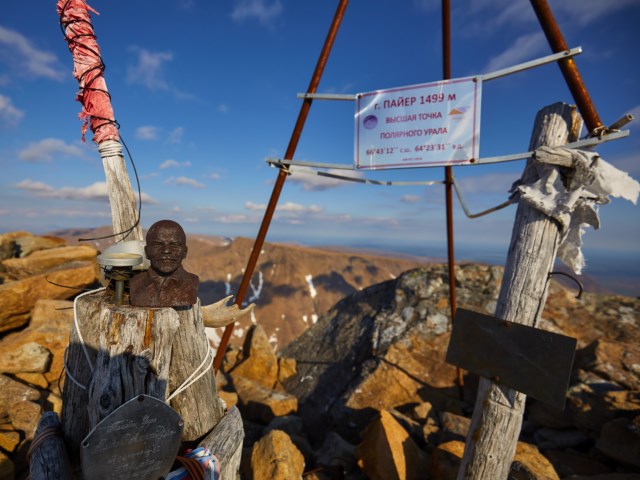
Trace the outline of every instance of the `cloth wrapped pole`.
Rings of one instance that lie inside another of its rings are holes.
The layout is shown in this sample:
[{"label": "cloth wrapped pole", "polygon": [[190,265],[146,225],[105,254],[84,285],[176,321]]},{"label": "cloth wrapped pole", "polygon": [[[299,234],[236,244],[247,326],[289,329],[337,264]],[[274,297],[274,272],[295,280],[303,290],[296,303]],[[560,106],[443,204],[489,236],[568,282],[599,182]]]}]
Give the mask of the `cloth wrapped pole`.
[{"label": "cloth wrapped pole", "polygon": [[86,4],[85,0],[57,0],[57,10],[67,43],[74,62],[73,76],[79,81],[79,89],[76,99],[83,104],[79,117],[82,121],[82,140],[84,141],[88,125],[94,134],[93,141],[98,144],[105,140],[119,140],[119,136],[108,91],[104,77],[104,67],[91,20],[90,12],[98,13]]},{"label": "cloth wrapped pole", "polygon": [[582,251],[582,236],[587,225],[596,229],[600,228],[599,206],[610,202],[610,195],[628,200],[636,204],[640,190],[640,184],[626,173],[606,162],[596,152],[544,146],[536,149],[532,157],[536,160],[534,164],[538,174],[536,179],[528,183],[516,182],[512,188],[513,194],[556,220],[560,225],[563,236],[558,252],[558,258],[579,275],[586,264]]}]

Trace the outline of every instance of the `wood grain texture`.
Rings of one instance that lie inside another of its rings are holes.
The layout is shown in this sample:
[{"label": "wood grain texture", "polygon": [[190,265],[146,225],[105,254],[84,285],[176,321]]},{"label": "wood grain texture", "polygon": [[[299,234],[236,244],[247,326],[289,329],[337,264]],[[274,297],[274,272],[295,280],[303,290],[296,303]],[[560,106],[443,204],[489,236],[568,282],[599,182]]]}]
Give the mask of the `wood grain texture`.
[{"label": "wood grain texture", "polygon": [[173,398],[169,404],[182,416],[185,423],[183,434],[183,441],[194,441],[211,431],[224,415],[224,406],[217,393],[214,371],[211,367],[213,358],[205,332],[199,302],[191,307],[176,309],[179,319],[179,327],[174,336],[169,383],[170,393],[172,393],[188,379],[204,361],[204,367],[207,371],[199,379],[183,392]]},{"label": "wood grain texture", "polygon": [[244,432],[242,419],[239,411],[237,407],[233,405],[226,413],[221,420],[207,436],[201,441],[199,445],[207,448],[220,460],[221,470],[220,480],[236,480],[240,467],[243,441],[245,436]]},{"label": "wood grain texture", "polygon": [[[138,210],[122,152],[122,147],[119,142],[112,140],[103,141],[98,147],[103,162],[112,216],[112,223],[116,241],[125,240],[143,240],[142,228],[140,224],[136,225],[138,218]],[[119,234],[128,230],[135,225],[131,232],[125,235]]]},{"label": "wood grain texture", "polygon": [[[494,317],[534,327],[544,308],[548,290],[549,274],[552,270],[560,240],[560,231],[556,222],[524,202],[520,202],[517,209],[505,269]],[[485,378],[481,378],[464,454],[457,479],[507,479],[520,432],[526,396],[512,389],[496,384]],[[531,139],[530,151],[543,145],[556,146],[575,140],[575,132],[579,132],[582,122],[575,107],[558,102],[541,110],[537,115]],[[521,177],[526,181],[538,178],[538,166],[530,158]]]}]

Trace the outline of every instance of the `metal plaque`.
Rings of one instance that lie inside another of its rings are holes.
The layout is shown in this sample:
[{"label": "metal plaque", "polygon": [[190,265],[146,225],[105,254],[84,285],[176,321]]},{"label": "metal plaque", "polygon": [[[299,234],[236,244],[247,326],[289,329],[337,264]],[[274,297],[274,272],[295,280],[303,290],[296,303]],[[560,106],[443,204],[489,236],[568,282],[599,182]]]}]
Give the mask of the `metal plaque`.
[{"label": "metal plaque", "polygon": [[461,368],[521,392],[553,407],[563,410],[577,342],[575,338],[550,332],[463,309],[457,309],[446,357],[446,361]]},{"label": "metal plaque", "polygon": [[125,403],[100,422],[87,436],[81,444],[81,463],[84,478],[95,480],[123,480],[127,479],[146,480],[156,480],[164,478],[169,472],[179,450],[184,423],[180,415],[163,401],[146,395],[139,395]]}]

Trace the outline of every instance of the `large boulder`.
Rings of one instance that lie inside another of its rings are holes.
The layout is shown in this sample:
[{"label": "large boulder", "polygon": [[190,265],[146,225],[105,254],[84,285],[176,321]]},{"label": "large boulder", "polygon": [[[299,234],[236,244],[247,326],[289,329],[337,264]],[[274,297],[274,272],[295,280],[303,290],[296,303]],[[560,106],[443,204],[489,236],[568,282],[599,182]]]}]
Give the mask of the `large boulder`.
[{"label": "large boulder", "polygon": [[[448,400],[458,398],[456,383],[456,368],[445,361],[450,329],[448,298],[448,272],[443,264],[408,271],[395,279],[372,286],[341,301],[300,337],[282,350],[283,355],[297,360],[297,373],[284,382],[285,389],[299,398],[301,415],[307,423],[308,430],[320,438],[327,430],[334,429],[350,442],[357,443],[359,433],[372,419],[376,411],[429,401],[438,407],[444,406]],[[501,270],[496,267],[463,265],[455,270],[460,283],[457,289],[461,305],[487,313],[496,306]]]}]

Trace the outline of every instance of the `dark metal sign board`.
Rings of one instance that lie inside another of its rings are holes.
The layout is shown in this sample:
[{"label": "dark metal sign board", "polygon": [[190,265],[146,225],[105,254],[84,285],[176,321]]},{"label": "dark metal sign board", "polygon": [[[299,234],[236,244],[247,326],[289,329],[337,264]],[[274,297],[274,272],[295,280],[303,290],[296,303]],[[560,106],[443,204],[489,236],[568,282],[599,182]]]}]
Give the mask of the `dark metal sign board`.
[{"label": "dark metal sign board", "polygon": [[87,436],[81,444],[81,463],[84,478],[94,480],[156,480],[164,478],[170,471],[180,446],[184,423],[179,414],[163,401],[146,395],[140,395],[125,403],[100,422]]},{"label": "dark metal sign board", "polygon": [[575,338],[546,331],[460,308],[457,310],[446,357],[447,362],[473,373],[514,389],[556,408],[563,410],[577,342]]}]

